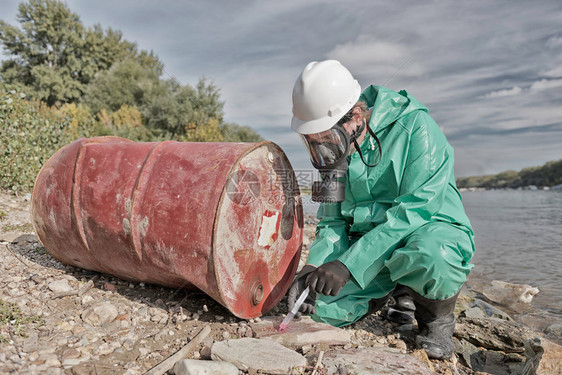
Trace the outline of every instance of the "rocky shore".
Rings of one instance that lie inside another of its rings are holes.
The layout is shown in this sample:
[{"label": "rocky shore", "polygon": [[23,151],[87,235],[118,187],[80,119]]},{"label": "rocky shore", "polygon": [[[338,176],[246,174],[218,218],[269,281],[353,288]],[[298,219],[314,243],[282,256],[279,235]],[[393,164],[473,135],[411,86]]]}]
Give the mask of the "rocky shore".
[{"label": "rocky shore", "polygon": [[[547,332],[538,332],[516,321],[480,291],[465,286],[457,304],[458,319],[455,333],[456,355],[449,361],[429,360],[424,351],[414,348],[415,326],[401,326],[385,321],[380,313],[370,315],[354,325],[340,329],[317,323],[307,318],[292,323],[289,330],[282,334],[275,330],[287,310],[284,299],[265,317],[247,320],[239,319],[203,293],[124,281],[113,277],[63,265],[48,254],[35,236],[31,223],[29,197],[14,197],[0,192],[0,373],[29,374],[161,374],[168,373],[189,374],[259,374],[282,373],[309,374],[515,374],[561,374],[562,350],[560,344],[562,329],[559,324],[549,325]],[[306,218],[304,249],[313,240],[315,226],[315,218]],[[303,251],[302,263],[308,254]]]}]

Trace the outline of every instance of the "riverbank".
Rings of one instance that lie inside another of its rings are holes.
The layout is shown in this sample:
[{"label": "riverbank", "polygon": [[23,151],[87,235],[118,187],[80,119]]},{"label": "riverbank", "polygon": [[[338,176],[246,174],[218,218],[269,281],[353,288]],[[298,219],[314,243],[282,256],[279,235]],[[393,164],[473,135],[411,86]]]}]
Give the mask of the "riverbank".
[{"label": "riverbank", "polygon": [[[216,358],[221,343],[235,344],[237,340],[260,338],[260,325],[282,317],[287,310],[284,299],[263,319],[244,320],[234,317],[223,307],[202,293],[123,281],[113,277],[66,266],[52,258],[39,243],[31,225],[29,199],[0,194],[0,373],[97,374],[142,374],[161,363],[182,348],[187,348],[184,357],[200,360]],[[339,363],[341,371],[361,373],[362,369],[354,367],[361,355],[379,361],[372,366],[383,366],[391,374],[471,374],[484,371],[496,374],[512,371],[535,371],[552,374],[553,363],[560,363],[561,348],[550,341],[559,337],[553,330],[549,337],[515,321],[507,314],[488,303],[479,291],[466,287],[457,305],[458,322],[455,337],[458,353],[449,361],[428,360],[423,351],[415,349],[415,327],[395,325],[384,320],[379,313],[367,317],[361,321],[344,329],[349,338],[346,343],[334,342],[332,337],[321,342],[286,341],[285,345],[294,353],[304,358],[306,364],[299,373],[311,374],[317,362],[325,364],[328,373],[336,367],[329,364]],[[304,248],[314,239],[315,218],[306,217]],[[208,325],[210,333],[196,345],[188,346],[196,340]],[[299,340],[306,340],[309,325],[305,320]],[[259,369],[250,368],[239,373],[258,373]],[[301,263],[305,262],[307,254],[305,249]],[[261,338],[264,348],[269,340]]]}]

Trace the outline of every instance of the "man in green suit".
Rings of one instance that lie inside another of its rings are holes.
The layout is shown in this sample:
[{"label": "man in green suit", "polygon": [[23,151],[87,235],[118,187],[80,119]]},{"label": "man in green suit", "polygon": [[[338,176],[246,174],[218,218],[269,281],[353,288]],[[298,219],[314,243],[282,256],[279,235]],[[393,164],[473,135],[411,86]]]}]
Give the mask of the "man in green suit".
[{"label": "man in green suit", "polygon": [[419,330],[416,342],[433,358],[443,359],[451,357],[454,348],[452,337],[455,321],[453,312],[457,295],[472,267],[469,262],[474,252],[473,230],[464,210],[453,172],[454,157],[452,148],[426,108],[405,91],[396,92],[380,86],[370,86],[361,92],[359,84],[345,67],[335,60],[309,63],[296,81],[293,92],[293,110],[292,129],[300,134],[313,164],[326,177],[318,191],[326,196],[318,212],[319,222],[306,266],[298,274],[288,294],[289,307],[293,306],[297,298],[308,285],[312,292],[299,311],[312,314],[314,319],[338,326],[350,324],[381,306],[395,292],[397,310],[414,310]]}]

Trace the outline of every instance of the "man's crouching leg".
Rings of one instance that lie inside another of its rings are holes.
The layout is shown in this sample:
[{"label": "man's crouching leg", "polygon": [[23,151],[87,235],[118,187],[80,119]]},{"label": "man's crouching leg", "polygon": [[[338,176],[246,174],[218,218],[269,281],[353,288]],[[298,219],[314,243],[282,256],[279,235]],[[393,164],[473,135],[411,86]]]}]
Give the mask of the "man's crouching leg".
[{"label": "man's crouching leg", "polygon": [[424,349],[430,358],[439,359],[450,358],[454,350],[453,337],[455,322],[454,309],[458,294],[467,277],[472,266],[469,262],[473,252],[473,246],[470,237],[464,232],[448,224],[436,222],[425,225],[418,229],[407,238],[403,247],[395,250],[390,258],[386,263],[386,267],[390,269],[391,277],[400,284],[408,287],[409,293],[415,306],[415,317],[418,324],[419,334],[416,340],[419,347]]}]

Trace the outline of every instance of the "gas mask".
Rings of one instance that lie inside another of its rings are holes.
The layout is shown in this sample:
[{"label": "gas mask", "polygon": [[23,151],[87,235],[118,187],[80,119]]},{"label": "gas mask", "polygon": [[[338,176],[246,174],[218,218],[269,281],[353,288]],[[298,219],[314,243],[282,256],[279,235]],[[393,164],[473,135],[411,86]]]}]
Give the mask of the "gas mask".
[{"label": "gas mask", "polygon": [[348,156],[353,153],[352,144],[360,155],[361,159],[366,166],[375,167],[378,163],[372,165],[365,162],[364,158],[357,140],[360,136],[366,126],[368,131],[378,144],[379,155],[381,152],[381,147],[378,139],[363,119],[362,124],[350,134],[345,129],[342,125],[352,119],[353,115],[350,111],[335,125],[331,128],[322,132],[311,134],[301,134],[304,143],[314,167],[319,170],[321,177],[321,181],[315,181],[312,186],[312,201],[322,203],[335,203],[344,201],[345,197],[345,178],[348,167]]}]

